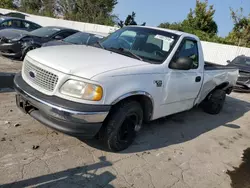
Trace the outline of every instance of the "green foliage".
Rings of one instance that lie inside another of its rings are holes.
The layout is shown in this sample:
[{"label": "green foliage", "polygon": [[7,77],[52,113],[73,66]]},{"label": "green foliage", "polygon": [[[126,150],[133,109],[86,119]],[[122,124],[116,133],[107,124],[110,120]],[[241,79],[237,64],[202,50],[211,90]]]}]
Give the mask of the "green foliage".
[{"label": "green foliage", "polygon": [[217,34],[218,30],[218,27],[216,23],[213,19],[214,19],[215,9],[214,11],[213,5],[208,6],[208,0],[207,0],[204,2],[202,2],[198,0],[196,0],[196,6],[194,10],[190,9],[190,13],[187,15],[187,19],[184,20],[182,24],[187,27],[193,28],[193,29],[202,31],[209,34],[213,35]]},{"label": "green foliage", "polygon": [[66,19],[91,23],[101,24],[108,25],[113,25],[114,21],[115,15],[112,14],[114,7],[117,3],[117,0],[62,0],[58,2],[59,6],[59,11],[64,17]]},{"label": "green foliage", "polygon": [[[114,7],[117,3],[117,0],[20,0],[20,5],[19,10],[23,12],[45,16],[54,17],[59,16],[69,20],[80,21],[89,23],[93,23],[107,25],[111,25],[115,24],[113,20],[117,17],[112,14]],[[2,1],[5,1],[4,6],[8,0],[0,0],[2,4]],[[9,0],[9,2],[14,2],[11,0]]]},{"label": "green foliage", "polygon": [[[243,14],[238,15],[237,12],[231,11],[231,15],[233,19],[235,25],[233,31],[225,38],[217,36],[218,28],[216,23],[213,19],[215,11],[212,5],[208,6],[208,1],[202,2],[198,0],[196,2],[196,6],[194,10],[191,9],[185,20],[181,22],[177,22],[171,23],[168,22],[159,24],[159,27],[171,29],[185,32],[193,34],[198,36],[201,40],[206,41],[226,44],[235,45],[241,45],[245,46],[250,47],[250,14],[248,18],[241,15]],[[241,11],[242,13],[242,8]]]},{"label": "green foliage", "polygon": [[[125,24],[125,26],[132,25],[137,25],[137,22],[135,21],[136,13],[134,12],[131,13],[133,14],[126,16],[128,17],[124,20],[126,21],[124,21],[119,20],[121,21],[117,24],[122,28]],[[141,26],[145,26],[146,24],[146,23],[145,21],[142,25],[141,23]]]},{"label": "green foliage", "polygon": [[16,9],[17,8],[13,2],[13,0],[0,0],[0,8],[11,9]]},{"label": "green foliage", "polygon": [[194,34],[198,36],[202,40],[210,40],[216,36],[218,29],[217,25],[213,19],[213,18],[215,11],[212,5],[208,6],[208,1],[202,2],[198,0],[196,2],[196,6],[194,10],[190,9],[190,11],[187,17],[184,21],[178,23],[176,22],[172,23],[168,23],[168,22],[160,24],[159,27],[177,30]]},{"label": "green foliage", "polygon": [[173,22],[175,23],[164,22],[166,23],[162,23],[157,27],[170,29],[173,30],[184,31],[182,23]]},{"label": "green foliage", "polygon": [[235,45],[241,46],[250,47],[250,13],[249,16],[243,16],[243,10],[241,7],[240,11],[233,11],[231,8],[231,15],[234,23],[234,27],[233,29],[226,38],[229,42],[234,44]]},{"label": "green foliage", "polygon": [[40,9],[40,14],[46,16],[50,17],[54,17],[55,16],[56,6],[56,0],[43,0],[43,6],[41,10]]},{"label": "green foliage", "polygon": [[21,0],[20,6],[19,9],[20,11],[32,14],[39,14],[40,12],[40,10],[43,4],[42,0]]},{"label": "green foliage", "polygon": [[132,14],[127,16],[127,17],[124,23],[126,25],[137,25],[136,21],[135,20],[135,16],[136,16],[135,12],[132,12]]}]

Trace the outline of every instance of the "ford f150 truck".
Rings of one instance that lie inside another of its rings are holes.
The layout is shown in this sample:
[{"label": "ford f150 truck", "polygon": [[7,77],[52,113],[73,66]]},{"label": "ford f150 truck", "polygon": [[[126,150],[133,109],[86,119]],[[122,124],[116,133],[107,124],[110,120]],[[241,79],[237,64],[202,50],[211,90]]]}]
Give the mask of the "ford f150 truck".
[{"label": "ford f150 truck", "polygon": [[212,64],[205,64],[203,57],[203,53],[199,37],[178,31],[147,27],[132,26],[122,28],[95,45],[97,47],[73,45],[49,47],[35,50],[28,53],[24,60],[21,74],[15,75],[14,84],[17,93],[16,98],[17,106],[37,120],[46,125],[61,132],[78,137],[90,138],[97,137],[112,151],[122,151],[132,144],[143,123],[176,113],[188,110],[200,104],[205,111],[211,114],[218,114],[221,110],[225,100],[226,94],[230,94],[238,76],[238,70],[233,67],[216,66]]}]

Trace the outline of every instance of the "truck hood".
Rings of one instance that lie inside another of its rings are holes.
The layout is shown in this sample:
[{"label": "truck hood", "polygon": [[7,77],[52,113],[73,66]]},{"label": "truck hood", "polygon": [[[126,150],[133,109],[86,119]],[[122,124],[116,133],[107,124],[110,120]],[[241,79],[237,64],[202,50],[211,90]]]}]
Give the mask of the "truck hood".
[{"label": "truck hood", "polygon": [[110,71],[130,67],[137,66],[148,65],[148,63],[132,58],[112,52],[103,49],[90,46],[74,45],[68,45],[64,46],[54,46],[33,50],[28,53],[27,56],[40,63],[51,68],[67,74],[89,79],[99,74]]}]

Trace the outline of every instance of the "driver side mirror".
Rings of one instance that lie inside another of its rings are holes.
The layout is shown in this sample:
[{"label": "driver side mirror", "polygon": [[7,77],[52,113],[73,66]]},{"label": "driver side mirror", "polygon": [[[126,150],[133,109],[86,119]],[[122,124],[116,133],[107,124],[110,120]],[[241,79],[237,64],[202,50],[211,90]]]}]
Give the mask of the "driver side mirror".
[{"label": "driver side mirror", "polygon": [[57,36],[56,35],[54,39],[57,40],[62,40],[64,38],[62,36],[58,35]]},{"label": "driver side mirror", "polygon": [[177,59],[175,60],[177,61],[171,61],[169,65],[169,68],[173,69],[182,70],[188,70],[192,68],[193,64],[193,60],[191,58],[187,57],[181,57]]},{"label": "driver side mirror", "polygon": [[231,63],[231,61],[229,60],[225,61],[228,63]]}]

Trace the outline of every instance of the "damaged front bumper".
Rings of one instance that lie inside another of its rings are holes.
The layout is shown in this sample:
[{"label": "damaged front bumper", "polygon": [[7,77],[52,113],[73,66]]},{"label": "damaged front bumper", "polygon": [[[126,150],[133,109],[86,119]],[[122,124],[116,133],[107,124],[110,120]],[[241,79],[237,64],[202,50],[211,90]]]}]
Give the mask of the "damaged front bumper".
[{"label": "damaged front bumper", "polygon": [[44,124],[54,129],[67,134],[78,137],[87,138],[93,138],[99,131],[102,125],[110,110],[111,106],[103,105],[94,105],[78,103],[70,101],[54,96],[48,96],[34,89],[25,82],[22,78],[20,73],[15,76],[14,81],[14,87],[17,93],[16,98],[16,102],[18,107],[25,113],[27,113],[35,119]]},{"label": "damaged front bumper", "polygon": [[2,55],[15,58],[20,58],[22,55],[22,44],[18,42],[15,42],[11,43],[1,43],[0,46],[0,50]]},{"label": "damaged front bumper", "polygon": [[234,86],[234,91],[241,92],[250,92],[250,73],[243,73],[241,71],[237,81],[235,88]]}]

